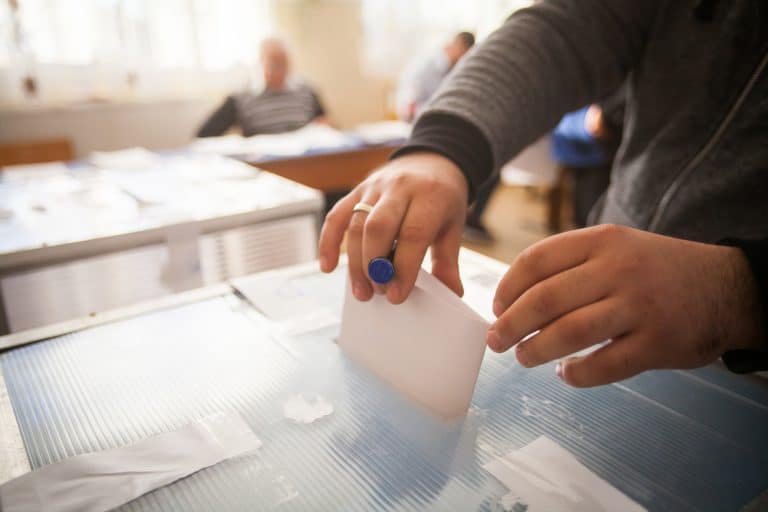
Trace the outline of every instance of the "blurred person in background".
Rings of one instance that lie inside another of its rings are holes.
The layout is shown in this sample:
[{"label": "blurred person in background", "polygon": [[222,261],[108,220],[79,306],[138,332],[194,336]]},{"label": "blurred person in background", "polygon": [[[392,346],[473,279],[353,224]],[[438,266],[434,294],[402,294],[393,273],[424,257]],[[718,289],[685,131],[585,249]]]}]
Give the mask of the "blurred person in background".
[{"label": "blurred person in background", "polygon": [[326,112],[316,92],[305,82],[290,75],[290,59],[285,43],[278,38],[269,38],[262,41],[260,51],[260,61],[263,74],[263,83],[256,88],[229,95],[219,107],[214,111],[197,132],[198,137],[220,136],[236,125],[244,136],[279,133],[296,130],[312,122],[326,122]]},{"label": "blurred person in background", "polygon": [[438,52],[433,53],[425,57],[417,57],[407,65],[399,81],[396,93],[396,108],[398,117],[403,121],[412,122],[437,90],[443,80],[461,59],[475,44],[474,34],[470,32],[460,32]]},{"label": "blurred person in background", "polygon": [[611,165],[621,140],[624,110],[624,88],[600,103],[596,103],[565,115],[553,132],[551,139],[551,157],[573,178],[573,221],[575,226],[579,228],[587,226],[589,213],[609,186]]},{"label": "blurred person in background", "polygon": [[[397,114],[400,119],[407,122],[413,122],[450,72],[475,44],[474,34],[467,32],[460,32],[438,52],[433,53],[425,57],[417,57],[407,65],[400,79],[396,93],[396,104]],[[464,233],[465,239],[477,243],[490,243],[494,239],[481,220],[492,193],[501,179],[497,176],[479,190],[474,203],[468,214]]]}]

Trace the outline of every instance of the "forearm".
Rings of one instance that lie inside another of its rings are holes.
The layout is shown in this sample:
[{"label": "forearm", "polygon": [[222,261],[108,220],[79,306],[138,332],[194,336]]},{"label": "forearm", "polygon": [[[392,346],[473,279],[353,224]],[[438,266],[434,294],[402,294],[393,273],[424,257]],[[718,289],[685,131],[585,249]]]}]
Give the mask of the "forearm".
[{"label": "forearm", "polygon": [[[440,144],[438,152],[457,162],[470,160],[484,167],[461,168],[474,188],[485,181],[492,172],[555,125],[563,114],[601,98],[616,90],[640,58],[656,12],[663,2],[659,0],[640,2],[628,0],[551,0],[516,13],[475,51],[462,61],[416,124],[411,140],[401,154],[410,151],[408,145],[436,148],[436,124],[442,124],[438,138],[444,140],[465,140],[479,133],[485,142],[482,148],[459,154],[455,148]],[[445,118],[461,119],[464,123],[446,123]],[[481,149],[488,154],[479,155]]]},{"label": "forearm", "polygon": [[222,135],[231,127],[236,123],[236,108],[234,103],[234,99],[230,96],[224,101],[204,123],[197,132],[197,137],[210,137]]}]

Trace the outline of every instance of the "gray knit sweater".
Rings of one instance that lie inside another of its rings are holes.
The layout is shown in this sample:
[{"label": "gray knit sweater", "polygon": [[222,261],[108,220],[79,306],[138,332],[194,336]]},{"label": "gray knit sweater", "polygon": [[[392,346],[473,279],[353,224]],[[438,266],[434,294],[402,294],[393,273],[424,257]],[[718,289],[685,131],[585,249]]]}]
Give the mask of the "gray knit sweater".
[{"label": "gray knit sweater", "polygon": [[408,150],[427,146],[458,160],[474,187],[535,139],[553,128],[564,113],[606,97],[627,79],[628,85],[624,137],[614,164],[611,187],[593,215],[593,221],[618,223],[684,238],[713,242],[729,237],[743,239],[768,238],[768,2],[761,0],[723,0],[712,2],[676,0],[547,0],[515,14],[458,66],[418,121]]},{"label": "gray knit sweater", "polygon": [[[416,151],[430,150],[449,157],[464,171],[473,192],[517,152],[554,127],[563,114],[607,97],[625,81],[628,86],[623,138],[613,166],[610,188],[592,212],[592,222],[613,222],[677,237],[712,243],[729,243],[741,247],[750,261],[761,295],[768,327],[768,0],[545,0],[510,17],[503,26],[460,63],[416,123],[411,139],[394,157]],[[742,371],[768,368],[768,352],[724,356],[730,367]]]}]

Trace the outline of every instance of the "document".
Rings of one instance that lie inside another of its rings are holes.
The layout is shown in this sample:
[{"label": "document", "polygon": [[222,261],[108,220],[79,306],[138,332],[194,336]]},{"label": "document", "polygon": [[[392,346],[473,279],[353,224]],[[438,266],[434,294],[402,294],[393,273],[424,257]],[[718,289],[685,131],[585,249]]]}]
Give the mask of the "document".
[{"label": "document", "polygon": [[93,152],[89,157],[89,161],[95,166],[104,169],[140,169],[152,166],[157,164],[160,158],[158,155],[142,147],[135,147],[126,149],[106,152]]},{"label": "document", "polygon": [[374,145],[387,143],[404,142],[410,135],[412,128],[411,124],[400,121],[382,121],[378,122],[361,124],[354,128],[353,133],[362,139],[365,143]]},{"label": "document", "polygon": [[7,512],[99,512],[113,509],[138,497],[219,462],[258,449],[262,444],[245,421],[236,415],[217,414],[190,424],[177,430],[156,435],[131,445],[98,452],[79,455],[40,468],[8,482],[0,486],[0,510]]},{"label": "document", "polygon": [[224,136],[199,138],[189,145],[189,149],[196,153],[220,155],[238,155],[248,151],[243,147],[245,138],[238,134],[229,134]]},{"label": "document", "polygon": [[574,512],[609,512],[613,511],[634,512],[645,511],[643,507],[626,496],[585,467],[569,452],[544,435],[522,448],[488,463],[483,467],[512,492],[501,498],[502,508],[506,510],[566,510]]},{"label": "document", "polygon": [[348,281],[343,311],[339,345],[351,359],[362,365],[405,395],[446,420],[464,416],[469,407],[486,346],[485,338],[489,323],[431,274],[422,269],[417,279],[416,286],[403,304],[392,306],[383,295],[375,295],[370,301],[360,302],[353,297]]},{"label": "document", "polygon": [[26,164],[2,166],[3,173],[3,182],[8,183],[31,182],[38,182],[42,180],[56,177],[69,176],[69,169],[64,162],[49,162],[51,163]]}]

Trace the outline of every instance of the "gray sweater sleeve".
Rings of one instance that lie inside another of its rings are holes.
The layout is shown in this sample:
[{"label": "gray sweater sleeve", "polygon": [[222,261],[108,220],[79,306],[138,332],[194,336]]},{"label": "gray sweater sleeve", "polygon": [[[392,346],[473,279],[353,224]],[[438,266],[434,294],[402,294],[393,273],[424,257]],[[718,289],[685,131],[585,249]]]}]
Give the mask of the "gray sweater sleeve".
[{"label": "gray sweater sleeve", "polygon": [[[529,144],[555,126],[563,114],[600,99],[615,91],[640,60],[656,15],[666,0],[546,0],[536,5],[517,12],[498,30],[461,62],[442,86],[416,124],[410,142],[394,156],[418,150],[433,149],[457,162],[482,162],[485,168],[463,168],[473,189],[486,180],[490,174]],[[487,141],[487,157],[459,155],[446,140],[466,140],[479,134]],[[436,132],[441,132],[438,137],[443,143],[435,143]],[[463,121],[458,123],[446,122],[451,118]],[[467,124],[477,132],[470,135]]]}]

